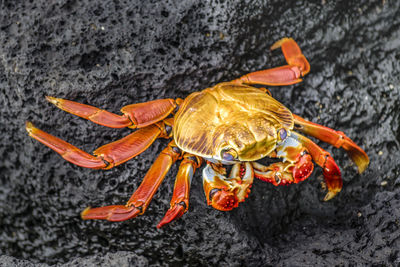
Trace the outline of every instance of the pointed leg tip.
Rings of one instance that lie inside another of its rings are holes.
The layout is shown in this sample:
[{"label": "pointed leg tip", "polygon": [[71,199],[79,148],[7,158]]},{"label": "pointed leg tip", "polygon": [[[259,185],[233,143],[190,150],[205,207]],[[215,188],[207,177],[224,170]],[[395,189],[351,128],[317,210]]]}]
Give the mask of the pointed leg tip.
[{"label": "pointed leg tip", "polygon": [[25,126],[28,132],[30,131],[28,130],[30,130],[35,127],[33,125],[30,121],[26,121]]},{"label": "pointed leg tip", "polygon": [[53,104],[57,106],[59,103],[59,99],[54,97],[48,96],[44,97],[46,98],[46,100]]},{"label": "pointed leg tip", "polygon": [[365,151],[350,140],[351,142],[349,147],[344,147],[344,148],[348,154],[351,159],[356,165],[360,174],[364,172],[368,166],[370,162],[369,158]]},{"label": "pointed leg tip", "polygon": [[35,127],[30,121],[26,121],[25,128],[29,135],[32,136],[32,135],[36,128]]},{"label": "pointed leg tip", "polygon": [[270,50],[274,50],[281,47],[283,43],[291,39],[293,38],[291,38],[285,37],[275,42],[270,48]]},{"label": "pointed leg tip", "polygon": [[157,226],[158,230],[159,229],[165,225],[181,217],[185,212],[187,210],[183,204],[176,204],[174,207],[169,209],[166,213],[162,220],[161,220]]},{"label": "pointed leg tip", "polygon": [[367,162],[366,163],[359,166],[358,167],[358,173],[361,174],[365,171],[369,164],[369,161]]},{"label": "pointed leg tip", "polygon": [[325,201],[329,201],[330,200],[336,196],[338,192],[330,191],[325,195],[325,196],[323,200]]},{"label": "pointed leg tip", "polygon": [[168,223],[166,223],[161,222],[156,226],[159,230],[160,229],[166,224]]},{"label": "pointed leg tip", "polygon": [[368,156],[367,156],[364,151],[364,153],[362,159],[357,162],[356,163],[358,168],[358,172],[361,174],[362,173],[366,170],[369,165],[370,161]]},{"label": "pointed leg tip", "polygon": [[80,215],[83,220],[88,220],[88,218],[86,218],[86,215],[90,212],[88,211],[92,208],[90,206],[86,208],[81,212],[81,213]]}]

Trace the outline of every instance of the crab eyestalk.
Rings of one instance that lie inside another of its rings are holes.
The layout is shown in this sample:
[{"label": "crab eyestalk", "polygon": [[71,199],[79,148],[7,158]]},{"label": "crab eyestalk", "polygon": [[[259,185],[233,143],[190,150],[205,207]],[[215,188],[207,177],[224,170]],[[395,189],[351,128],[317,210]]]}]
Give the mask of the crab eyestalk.
[{"label": "crab eyestalk", "polygon": [[249,162],[243,162],[235,164],[232,168],[229,178],[223,175],[221,168],[213,167],[213,163],[208,162],[207,166],[203,170],[203,183],[205,194],[207,199],[207,203],[216,209],[223,211],[228,211],[237,207],[239,203],[244,201],[248,197],[254,176],[253,168]]}]

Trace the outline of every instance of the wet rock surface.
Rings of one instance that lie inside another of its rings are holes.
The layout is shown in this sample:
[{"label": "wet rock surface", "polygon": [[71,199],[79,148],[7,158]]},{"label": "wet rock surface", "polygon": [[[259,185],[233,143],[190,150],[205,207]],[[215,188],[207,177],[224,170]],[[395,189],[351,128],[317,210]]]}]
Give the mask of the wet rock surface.
[{"label": "wet rock surface", "polygon": [[[2,1],[0,7],[0,243],[1,262],[6,265],[29,266],[39,263],[73,266],[142,265],[216,265],[277,266],[371,264],[395,266],[400,264],[400,127],[400,1],[370,1],[366,4],[359,1],[226,1],[165,1],[161,2],[147,1],[47,1]],[[251,71],[282,65],[285,61],[279,51],[269,51],[269,46],[284,36],[294,37],[311,63],[311,71],[302,83],[292,86],[270,88],[273,95],[295,113],[313,121],[344,132],[365,150],[372,161],[365,173],[359,175],[344,151],[319,143],[330,151],[341,168],[344,181],[343,191],[330,202],[322,202],[323,194],[320,184],[322,172],[318,167],[309,179],[297,185],[278,187],[256,180],[247,201],[231,212],[219,212],[206,205],[200,174],[196,174],[192,185],[189,211],[183,218],[160,230],[154,228],[168,208],[177,166],[173,167],[144,215],[126,222],[82,221],[78,215],[86,206],[125,203],[167,141],[159,140],[141,155],[123,165],[107,171],[89,170],[72,165],[27,135],[24,126],[26,119],[41,128],[89,152],[104,144],[128,134],[130,130],[117,130],[99,126],[59,110],[45,101],[44,96],[51,95],[101,107],[115,113],[124,105],[156,99],[181,97],[223,81],[231,80]]]}]

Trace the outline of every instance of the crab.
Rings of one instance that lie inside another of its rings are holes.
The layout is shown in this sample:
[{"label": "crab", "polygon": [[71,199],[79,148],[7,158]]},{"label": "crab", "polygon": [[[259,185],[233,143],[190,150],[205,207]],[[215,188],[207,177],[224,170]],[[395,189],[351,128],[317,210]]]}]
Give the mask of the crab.
[{"label": "crab", "polygon": [[[303,136],[299,132],[312,136],[337,148],[343,148],[358,167],[359,174],[363,172],[369,164],[369,159],[366,153],[342,132],[308,121],[297,115],[273,98],[267,89],[252,86],[257,84],[262,86],[291,85],[299,82],[310,70],[310,65],[297,44],[292,38],[283,38],[272,45],[271,49],[281,48],[288,65],[250,73],[232,81],[220,83],[210,88],[190,94],[186,99],[162,99],[136,104],[127,105],[121,109],[122,115],[114,114],[102,109],[68,100],[47,96],[48,101],[65,111],[104,126],[115,128],[128,127],[137,130],[123,138],[102,146],[89,154],[66,142],[37,128],[30,122],[26,122],[26,129],[30,136],[57,152],[66,160],[79,166],[95,169],[109,169],[117,166],[142,153],[158,138],[173,139],[162,151],[148,171],[140,185],[125,205],[114,205],[94,208],[88,207],[80,213],[83,219],[104,219],[110,221],[124,221],[143,214],[170,168],[176,161],[181,160],[174,187],[170,207],[157,227],[161,227],[180,217],[188,210],[190,185],[195,172],[202,164],[207,163],[202,173],[205,196],[208,204],[218,210],[227,211],[235,208],[248,197],[254,178],[260,179],[276,186],[295,184],[307,179],[313,171],[314,162],[323,169],[324,184],[327,191],[324,200],[330,200],[341,191],[342,183],[341,172],[331,155],[307,137]],[[256,161],[265,157],[282,160],[266,166]],[[229,164],[231,168],[228,176],[227,169]]]}]

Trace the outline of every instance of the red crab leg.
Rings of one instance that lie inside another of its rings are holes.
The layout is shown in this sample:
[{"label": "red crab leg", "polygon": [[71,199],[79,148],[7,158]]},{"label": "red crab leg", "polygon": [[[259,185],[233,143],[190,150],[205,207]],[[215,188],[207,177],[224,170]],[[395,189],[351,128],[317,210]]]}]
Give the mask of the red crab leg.
[{"label": "red crab leg", "polygon": [[173,196],[170,203],[170,207],[163,218],[157,226],[157,228],[160,228],[166,224],[181,217],[188,209],[189,205],[189,194],[191,181],[195,172],[197,168],[201,166],[202,162],[202,158],[186,153],[185,152],[184,158],[180,165],[178,173],[176,178],[174,187]]},{"label": "red crab leg", "polygon": [[331,157],[330,153],[326,151],[309,139],[295,132],[292,132],[291,135],[295,137],[298,141],[302,143],[303,145],[311,155],[314,162],[323,168],[323,174],[328,192],[324,198],[324,202],[325,201],[332,199],[335,195],[341,191],[342,186],[343,182],[341,177],[341,173],[339,168],[332,157]]},{"label": "red crab leg", "polygon": [[166,137],[166,134],[162,130],[162,123],[158,123],[157,125],[151,125],[140,129],[121,139],[103,146],[94,151],[94,156],[87,153],[61,139],[51,135],[33,126],[33,124],[27,121],[26,128],[30,136],[57,152],[66,160],[76,165],[83,167],[97,169],[108,169],[120,164],[132,158],[146,150],[158,137]]},{"label": "red crab leg", "polygon": [[367,155],[364,150],[357,145],[349,138],[342,132],[333,130],[329,128],[306,120],[297,115],[293,114],[295,121],[295,128],[300,131],[306,134],[317,138],[322,141],[330,144],[338,148],[342,147],[348,154],[352,160],[358,167],[359,173],[362,173],[367,167],[369,163],[369,159]]},{"label": "red crab leg", "polygon": [[128,105],[122,108],[121,111],[124,115],[119,115],[88,105],[55,97],[46,96],[47,100],[55,105],[59,108],[65,111],[73,114],[101,125],[113,128],[124,128],[122,127],[141,128],[150,125],[167,117],[175,109],[176,105],[174,99],[163,99],[151,101],[143,103]]},{"label": "red crab leg", "polygon": [[181,157],[181,152],[175,145],[173,140],[160,154],[148,171],[140,185],[130,198],[126,205],[116,205],[85,209],[81,214],[82,219],[86,220],[89,219],[104,219],[110,221],[124,221],[135,217],[144,213],[148,206],[153,196],[168,172],[172,164]]},{"label": "red crab leg", "polygon": [[281,47],[283,53],[288,64],[288,65],[283,66],[270,69],[253,72],[245,75],[233,81],[233,82],[249,84],[257,84],[277,86],[280,85],[289,85],[297,83],[302,81],[301,77],[306,75],[310,70],[310,65],[297,44],[292,38],[283,38],[271,46],[271,50]]}]

